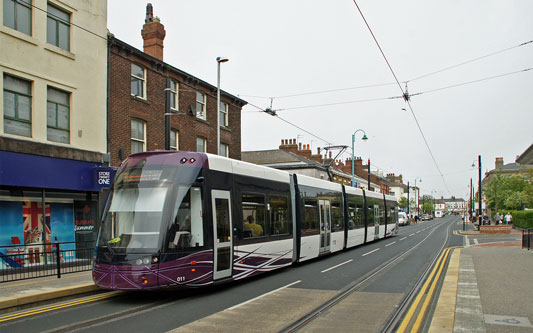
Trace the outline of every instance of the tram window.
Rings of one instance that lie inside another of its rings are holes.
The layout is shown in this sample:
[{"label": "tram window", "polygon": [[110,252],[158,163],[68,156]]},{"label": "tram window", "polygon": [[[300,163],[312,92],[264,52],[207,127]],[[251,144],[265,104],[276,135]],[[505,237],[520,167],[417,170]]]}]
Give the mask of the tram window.
[{"label": "tram window", "polygon": [[186,187],[179,187],[178,190],[176,207],[173,216],[172,223],[169,229],[168,238],[168,247],[171,249],[182,249],[199,247],[204,245],[202,210],[202,202],[201,189],[197,187],[191,187],[190,189]]},{"label": "tram window", "polygon": [[260,237],[265,235],[265,199],[264,195],[254,194],[243,194],[242,199],[243,227],[243,237],[245,238]]},{"label": "tram window", "polygon": [[386,212],[382,203],[381,205],[380,203],[379,208],[379,224],[381,225],[385,225],[385,214]]},{"label": "tram window", "polygon": [[270,222],[270,231],[271,235],[285,235],[290,233],[290,224],[288,198],[284,196],[270,196]]},{"label": "tram window", "polygon": [[304,199],[304,218],[302,223],[302,227],[301,229],[302,235],[317,234],[319,227],[319,220],[317,203],[317,199]]},{"label": "tram window", "polygon": [[344,229],[344,221],[343,208],[341,202],[337,200],[331,202],[332,225],[332,231],[334,232],[339,231],[343,231]]},{"label": "tram window", "polygon": [[364,227],[363,208],[361,204],[349,203],[348,208],[348,218],[349,224],[348,226],[350,230],[355,229],[362,228]]}]

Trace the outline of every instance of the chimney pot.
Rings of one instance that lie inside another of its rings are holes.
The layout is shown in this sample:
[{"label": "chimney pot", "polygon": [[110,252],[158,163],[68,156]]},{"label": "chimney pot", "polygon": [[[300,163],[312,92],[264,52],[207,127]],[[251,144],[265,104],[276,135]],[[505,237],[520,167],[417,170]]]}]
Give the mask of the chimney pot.
[{"label": "chimney pot", "polygon": [[163,42],[166,34],[163,23],[162,25],[158,17],[154,19],[153,14],[153,8],[151,4],[152,3],[148,3],[146,9],[146,14],[145,23],[141,32],[142,37],[144,42],[143,46],[144,48],[144,52],[151,56],[163,61],[163,49],[164,47]]}]

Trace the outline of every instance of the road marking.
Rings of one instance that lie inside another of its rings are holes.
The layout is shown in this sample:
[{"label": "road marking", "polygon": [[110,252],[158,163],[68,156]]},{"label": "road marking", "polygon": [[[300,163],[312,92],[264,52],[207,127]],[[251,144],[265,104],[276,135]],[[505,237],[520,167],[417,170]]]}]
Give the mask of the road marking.
[{"label": "road marking", "polygon": [[[411,321],[415,312],[418,307],[420,302],[425,295],[426,297],[421,308],[418,316],[413,326],[412,331],[417,331],[420,327],[422,318],[423,318],[426,312],[429,301],[432,297],[437,282],[442,272],[444,265],[451,250],[451,248],[448,248],[441,254],[432,271],[419,291],[418,294],[411,305],[397,332],[406,332],[407,326]],[[435,279],[432,278],[436,275]],[[426,292],[428,292],[427,297]],[[433,283],[430,281],[433,280]]]},{"label": "road marking", "polygon": [[400,241],[406,239],[408,237],[404,237],[400,239]]},{"label": "road marking", "polygon": [[344,262],[337,265],[331,267],[327,269],[321,271],[321,273],[323,273],[331,270],[336,268],[353,261],[353,259],[351,259],[349,260]]},{"label": "road marking", "polygon": [[19,312],[4,316],[0,316],[0,322],[3,322],[33,315],[73,306],[92,302],[112,297],[117,296],[124,292],[110,292],[104,294],[72,301],[58,304],[25,311]]},{"label": "road marking", "polygon": [[301,282],[301,280],[298,280],[287,285],[271,291],[261,295],[249,300],[236,305],[227,309],[228,310],[232,310],[261,298],[269,295],[281,290],[285,289]]},{"label": "road marking", "polygon": [[409,235],[409,237],[414,235],[416,233],[413,233]]},{"label": "road marking", "polygon": [[533,327],[530,322],[528,318],[524,317],[503,316],[497,315],[489,315],[485,314],[484,316],[485,318],[485,322],[488,324],[507,325],[512,326],[529,327]]},{"label": "road marking", "polygon": [[384,246],[387,247],[396,243],[396,241],[392,242],[388,244]]},{"label": "road marking", "polygon": [[362,255],[363,256],[365,256],[377,251],[381,249],[380,248],[376,248],[378,249],[375,249]]},{"label": "road marking", "polygon": [[420,233],[420,231],[415,232],[418,233]]}]

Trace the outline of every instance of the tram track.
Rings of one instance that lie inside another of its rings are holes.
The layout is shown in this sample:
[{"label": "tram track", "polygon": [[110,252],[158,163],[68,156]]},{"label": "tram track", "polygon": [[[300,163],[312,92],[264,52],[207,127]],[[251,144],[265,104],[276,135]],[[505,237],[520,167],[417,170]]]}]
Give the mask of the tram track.
[{"label": "tram track", "polygon": [[[280,331],[284,333],[295,332],[307,325],[323,313],[339,303],[355,292],[361,289],[375,278],[388,269],[402,260],[427,240],[439,227],[434,227],[426,237],[406,251],[391,258],[366,274],[362,278],[345,288],[335,296],[289,325]],[[450,223],[447,229],[445,240],[439,250],[427,266],[422,275],[402,300],[396,310],[390,315],[388,319],[382,327],[380,331],[393,332],[398,328],[400,322],[410,308],[413,301],[423,287],[436,263],[438,262],[444,252],[449,239],[449,232],[453,223]]]}]

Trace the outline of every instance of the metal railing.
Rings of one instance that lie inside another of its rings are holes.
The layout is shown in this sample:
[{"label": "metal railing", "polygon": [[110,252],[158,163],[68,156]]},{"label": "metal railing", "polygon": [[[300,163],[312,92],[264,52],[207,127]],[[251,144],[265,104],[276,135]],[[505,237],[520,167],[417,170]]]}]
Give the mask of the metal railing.
[{"label": "metal railing", "polygon": [[533,229],[522,229],[522,247],[523,249],[526,248],[531,251],[531,247],[533,242]]},{"label": "metal railing", "polygon": [[55,275],[59,278],[64,274],[92,270],[95,241],[85,241],[83,242],[63,242],[40,244],[32,244],[18,245],[0,246],[0,283]]}]

